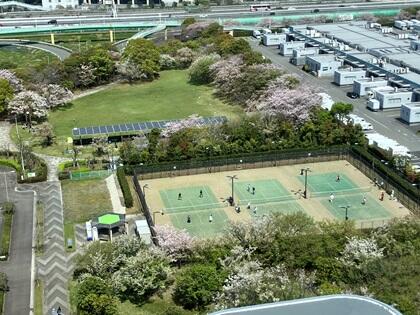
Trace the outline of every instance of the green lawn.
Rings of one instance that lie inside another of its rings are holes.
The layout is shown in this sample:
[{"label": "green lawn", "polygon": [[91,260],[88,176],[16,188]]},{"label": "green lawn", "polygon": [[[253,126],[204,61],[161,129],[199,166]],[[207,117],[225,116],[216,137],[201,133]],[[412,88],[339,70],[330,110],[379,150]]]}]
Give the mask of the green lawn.
[{"label": "green lawn", "polygon": [[0,68],[14,69],[23,68],[29,66],[33,66],[39,64],[44,64],[57,59],[57,57],[47,52],[40,50],[31,48],[23,47],[13,47],[10,46],[6,47],[0,47]]},{"label": "green lawn", "polygon": [[68,180],[62,181],[62,190],[64,206],[64,217],[65,223],[82,223],[93,218],[98,215],[108,212],[112,212],[112,206],[108,190],[105,181],[101,179],[94,179],[96,180],[72,181]]},{"label": "green lawn", "polygon": [[72,106],[58,109],[50,114],[49,121],[54,127],[56,135],[60,137],[71,136],[71,131],[75,126],[81,127],[143,121],[184,118],[192,114],[198,114],[204,116],[224,115],[231,117],[238,116],[243,110],[239,107],[228,105],[213,96],[213,88],[206,86],[198,86],[189,84],[186,70],[163,71],[160,78],[152,82],[132,85],[126,84],[120,84],[94,94],[75,100]]},{"label": "green lawn", "polygon": [[37,279],[36,278],[35,285],[35,295],[34,314],[37,315],[43,315],[43,283],[41,280]]},{"label": "green lawn", "polygon": [[[66,222],[64,225],[64,242],[65,250],[68,252],[72,252],[76,250],[76,241],[74,231],[74,223],[70,222]],[[68,248],[67,243],[68,238],[73,240],[73,246],[72,248]]]},{"label": "green lawn", "polygon": [[1,250],[0,255],[8,256],[9,255],[9,251],[11,236],[11,231],[13,219],[13,214],[9,213],[3,212],[3,222],[1,239],[0,248]]}]

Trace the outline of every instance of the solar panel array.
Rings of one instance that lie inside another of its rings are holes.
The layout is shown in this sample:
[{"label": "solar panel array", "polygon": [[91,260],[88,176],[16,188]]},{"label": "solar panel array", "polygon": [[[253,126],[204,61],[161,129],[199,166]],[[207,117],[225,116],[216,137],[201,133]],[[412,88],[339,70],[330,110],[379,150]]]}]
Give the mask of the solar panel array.
[{"label": "solar panel array", "polygon": [[[89,127],[73,128],[72,133],[74,137],[79,137],[100,136],[116,134],[124,133],[125,134],[144,132],[150,131],[152,128],[164,129],[168,123],[174,123],[182,121],[180,120],[167,120],[163,121],[157,121],[120,124],[101,126],[93,126]],[[204,126],[220,124],[226,121],[226,117],[222,116],[216,116],[214,117],[208,117],[197,119],[197,126]]]}]

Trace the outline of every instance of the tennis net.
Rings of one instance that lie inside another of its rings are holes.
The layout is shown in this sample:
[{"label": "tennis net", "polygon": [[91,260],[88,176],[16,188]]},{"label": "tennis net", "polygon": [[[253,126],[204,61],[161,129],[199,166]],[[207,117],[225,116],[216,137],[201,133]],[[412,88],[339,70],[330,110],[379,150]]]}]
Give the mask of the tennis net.
[{"label": "tennis net", "polygon": [[368,187],[356,188],[344,190],[334,191],[328,191],[314,192],[310,192],[310,197],[315,198],[323,197],[327,197],[334,193],[335,196],[348,195],[353,195],[367,193],[371,191],[373,187],[369,186]]},{"label": "tennis net", "polygon": [[279,196],[270,198],[258,199],[240,199],[238,203],[241,206],[245,206],[249,203],[252,205],[258,205],[270,203],[279,203],[284,202],[298,200],[297,196],[293,195],[287,195],[285,196]]},{"label": "tennis net", "polygon": [[220,208],[221,208],[227,205],[226,204],[220,203],[212,203],[208,204],[199,204],[180,206],[179,207],[163,208],[162,211],[166,214],[174,214],[184,212],[191,212],[204,210],[208,210]]}]

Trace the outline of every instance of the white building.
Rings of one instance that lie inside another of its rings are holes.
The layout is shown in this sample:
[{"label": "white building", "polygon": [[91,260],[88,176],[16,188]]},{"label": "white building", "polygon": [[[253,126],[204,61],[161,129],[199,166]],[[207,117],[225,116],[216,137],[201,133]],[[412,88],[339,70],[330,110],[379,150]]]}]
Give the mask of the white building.
[{"label": "white building", "polygon": [[306,64],[311,72],[312,72],[318,77],[333,76],[335,71],[342,66],[342,61],[338,59],[334,55],[330,54],[323,54],[325,55],[307,56],[306,59]]},{"label": "white building", "polygon": [[354,93],[360,96],[364,96],[368,94],[368,92],[375,88],[382,87],[384,87],[388,85],[388,81],[384,79],[372,77],[368,79],[363,79],[355,80],[353,83],[353,93]]},{"label": "white building", "polygon": [[305,42],[303,41],[292,41],[288,42],[280,43],[279,47],[280,51],[280,55],[285,56],[292,56],[293,54],[293,50],[297,49],[301,49],[305,48]]},{"label": "white building", "polygon": [[416,51],[420,51],[420,40],[418,40],[416,41],[414,40],[410,42],[410,47],[411,49]]},{"label": "white building", "polygon": [[361,69],[347,68],[345,69],[339,69],[334,72],[334,83],[340,86],[347,85],[352,85],[355,80],[365,79],[366,77],[366,71]]},{"label": "white building", "polygon": [[410,156],[408,148],[399,144],[398,142],[383,135],[378,133],[366,133],[365,136],[368,140],[368,144],[374,146],[377,150],[381,152],[386,156],[390,158],[394,156]]},{"label": "white building", "polygon": [[147,244],[151,244],[151,233],[148,225],[146,220],[135,220],[135,231],[136,233],[140,238],[142,240]]},{"label": "white building", "polygon": [[48,10],[64,9],[71,8],[75,8],[79,5],[79,1],[77,0],[42,0],[42,7]]},{"label": "white building", "polygon": [[397,19],[394,23],[394,27],[402,30],[406,30],[407,28],[407,24],[405,22],[398,20]]},{"label": "white building", "polygon": [[420,123],[420,102],[414,102],[416,103],[411,103],[403,104],[401,107],[400,113],[400,117],[401,119],[409,124],[418,123]]},{"label": "white building", "polygon": [[287,42],[286,41],[286,34],[281,33],[279,34],[267,33],[269,34],[264,34],[262,35],[262,39],[263,45],[267,46],[271,46],[278,45],[281,43]]},{"label": "white building", "polygon": [[318,55],[319,51],[319,48],[315,47],[309,47],[307,48],[299,49],[295,49],[294,48],[292,57],[290,60],[291,63],[297,66],[301,66],[305,64],[306,62],[306,56],[313,56]]},{"label": "white building", "polygon": [[381,88],[376,88],[372,90],[374,94],[374,98],[379,101],[379,105],[381,109],[398,108],[403,104],[410,103],[412,100],[412,96],[413,94],[411,90],[405,89],[401,89],[390,87],[379,87]]}]

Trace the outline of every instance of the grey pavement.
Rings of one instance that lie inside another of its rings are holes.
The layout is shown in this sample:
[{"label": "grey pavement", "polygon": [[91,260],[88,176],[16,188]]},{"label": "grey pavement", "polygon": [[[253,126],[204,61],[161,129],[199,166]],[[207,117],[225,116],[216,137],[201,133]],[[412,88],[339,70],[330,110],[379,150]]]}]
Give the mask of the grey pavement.
[{"label": "grey pavement", "polygon": [[276,46],[269,47],[258,45],[257,41],[253,39],[249,39],[250,44],[255,50],[260,52],[266,57],[271,59],[273,63],[281,66],[288,72],[298,74],[301,78],[302,82],[311,86],[320,88],[324,92],[328,93],[335,102],[344,102],[353,104],[354,108],[354,113],[362,117],[373,125],[375,131],[396,141],[405,146],[411,151],[420,151],[420,138],[416,133],[417,128],[412,126],[411,127],[403,123],[398,120],[399,114],[399,110],[372,112],[366,108],[366,100],[362,98],[356,99],[352,99],[346,96],[346,93],[351,90],[351,87],[343,88],[332,84],[332,78],[319,78],[305,72],[299,67],[292,65],[289,61],[289,57],[279,55],[279,51]]},{"label": "grey pavement", "polygon": [[8,261],[4,262],[0,262],[1,269],[5,271],[8,278],[10,290],[6,295],[4,313],[6,315],[25,314],[29,314],[30,308],[31,280],[32,242],[33,221],[34,191],[25,191],[19,192],[15,191],[16,183],[16,174],[7,169],[7,186],[8,194],[6,194],[4,179],[5,168],[0,168],[0,202],[6,201],[8,197],[11,201],[15,202],[16,208],[13,220],[11,244]]},{"label": "grey pavement", "polygon": [[3,150],[8,149],[12,151],[17,151],[17,149],[15,145],[10,138],[9,134],[10,130],[13,125],[6,121],[0,121],[0,150]]},{"label": "grey pavement", "polygon": [[69,314],[69,306],[68,283],[71,277],[72,267],[71,261],[65,252],[64,227],[63,223],[64,215],[60,182],[47,182],[39,186],[39,199],[45,204],[44,223],[44,255],[37,260],[38,274],[44,282],[44,314],[50,314],[53,307],[56,309],[60,306],[64,314]]},{"label": "grey pavement", "polygon": [[41,50],[46,51],[56,56],[61,60],[63,60],[68,57],[69,57],[71,53],[72,52],[67,49],[62,48],[62,47],[45,43],[33,41],[26,41],[7,40],[4,39],[0,40],[0,47],[9,46],[17,46],[33,48]]}]

